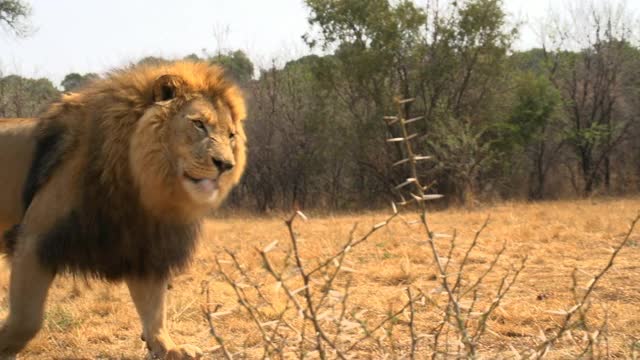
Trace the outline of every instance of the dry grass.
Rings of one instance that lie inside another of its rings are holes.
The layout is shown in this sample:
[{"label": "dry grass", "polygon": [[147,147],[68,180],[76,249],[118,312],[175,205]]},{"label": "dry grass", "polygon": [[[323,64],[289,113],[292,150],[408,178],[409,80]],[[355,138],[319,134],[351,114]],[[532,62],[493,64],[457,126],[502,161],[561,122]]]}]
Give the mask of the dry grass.
[{"label": "dry grass", "polygon": [[[473,211],[448,211],[432,213],[429,218],[430,227],[438,232],[458,232],[458,249],[452,255],[453,267],[489,213],[491,220],[469,260],[465,279],[471,282],[486,269],[505,241],[508,247],[497,267],[486,279],[480,293],[481,303],[490,301],[503,274],[528,254],[529,259],[517,282],[488,321],[489,330],[479,344],[479,352],[486,357],[515,357],[513,349],[521,351],[540,343],[559,326],[563,317],[553,312],[573,306],[572,271],[578,267],[578,280],[584,286],[606,263],[613,247],[619,243],[640,208],[640,199],[590,200],[528,204],[510,203]],[[287,305],[286,296],[267,273],[256,248],[263,248],[275,240],[280,242],[270,253],[278,264],[291,242],[282,218],[231,217],[209,221],[194,263],[188,272],[176,278],[170,292],[168,317],[174,340],[199,345],[212,358],[222,357],[218,344],[211,335],[201,309],[207,298],[201,289],[207,284],[211,292],[210,308],[216,311],[213,322],[231,352],[244,352],[248,358],[260,357],[264,346],[262,336],[219,271],[215,258],[220,255],[224,272],[236,280],[242,277],[221,251],[224,247],[233,251],[251,279],[260,285],[271,305],[256,303],[262,315],[274,321]],[[56,280],[50,294],[45,328],[21,356],[26,359],[135,359],[144,357],[145,351],[135,310],[124,286],[61,278]],[[350,277],[349,304],[354,316],[373,325],[407,302],[406,286],[424,293],[430,301],[440,302],[446,295],[440,288],[431,254],[419,225],[411,225],[402,220],[415,220],[406,213],[350,252],[344,265],[351,271],[337,279],[336,286],[343,286]],[[613,267],[596,287],[588,320],[588,327],[596,330],[607,317],[606,337],[596,355],[628,359],[640,336],[640,237],[638,230],[620,254]],[[302,257],[309,265],[340,250],[355,223],[362,224],[355,231],[356,236],[364,233],[374,224],[386,218],[389,214],[372,212],[350,215],[311,217],[310,221],[297,223]],[[441,317],[428,300],[414,303],[418,359],[429,354],[430,335]],[[374,336],[399,354],[406,354],[411,344],[408,327],[410,313],[406,311],[391,321],[393,332]],[[587,340],[579,329],[561,338],[548,358],[575,357]],[[8,272],[0,270],[0,318],[6,317]],[[372,342],[364,342],[353,351],[365,358],[377,358],[381,349]],[[449,248],[449,241],[443,238],[440,254],[445,257]]]}]

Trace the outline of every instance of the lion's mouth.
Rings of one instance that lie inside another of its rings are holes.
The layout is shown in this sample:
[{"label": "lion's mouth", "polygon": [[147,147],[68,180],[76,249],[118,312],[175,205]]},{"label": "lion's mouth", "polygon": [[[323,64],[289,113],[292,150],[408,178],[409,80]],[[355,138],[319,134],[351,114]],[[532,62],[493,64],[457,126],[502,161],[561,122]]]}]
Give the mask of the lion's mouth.
[{"label": "lion's mouth", "polygon": [[184,172],[184,178],[188,181],[195,185],[197,189],[204,193],[209,193],[213,191],[217,188],[217,179],[205,178],[200,178],[194,177]]},{"label": "lion's mouth", "polygon": [[217,178],[200,178],[192,176],[185,172],[183,175],[183,183],[189,193],[196,198],[201,201],[212,201],[217,196],[218,188]]}]

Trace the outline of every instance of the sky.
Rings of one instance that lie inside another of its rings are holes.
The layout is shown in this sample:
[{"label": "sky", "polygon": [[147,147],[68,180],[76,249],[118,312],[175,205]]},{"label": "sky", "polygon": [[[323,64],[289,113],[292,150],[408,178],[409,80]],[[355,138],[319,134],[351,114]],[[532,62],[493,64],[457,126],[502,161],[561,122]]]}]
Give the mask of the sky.
[{"label": "sky", "polygon": [[[17,38],[0,30],[0,69],[4,74],[15,73],[25,76],[50,78],[56,85],[70,72],[101,72],[136,61],[145,56],[181,57],[193,53],[201,55],[204,50],[214,52],[219,48],[244,50],[258,66],[268,66],[273,58],[280,62],[306,54],[308,49],[300,37],[310,29],[307,20],[309,13],[302,0],[122,0],[30,0],[33,11],[31,23],[35,31],[29,38]],[[531,24],[544,17],[550,5],[550,0],[504,0],[507,12],[514,18]],[[533,26],[525,24],[521,29],[521,36],[515,48],[526,49],[537,45],[537,36]],[[627,7],[636,12],[640,9],[640,0],[627,1]]]}]

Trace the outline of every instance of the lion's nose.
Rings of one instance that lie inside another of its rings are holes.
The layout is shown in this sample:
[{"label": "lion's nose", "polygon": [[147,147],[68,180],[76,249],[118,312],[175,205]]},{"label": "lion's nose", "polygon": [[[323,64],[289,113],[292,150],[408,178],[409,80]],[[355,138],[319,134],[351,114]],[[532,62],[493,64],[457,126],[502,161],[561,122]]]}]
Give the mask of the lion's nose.
[{"label": "lion's nose", "polygon": [[212,157],[212,162],[221,173],[230,170],[234,167],[234,162],[229,160],[223,159],[217,159],[214,157]]}]

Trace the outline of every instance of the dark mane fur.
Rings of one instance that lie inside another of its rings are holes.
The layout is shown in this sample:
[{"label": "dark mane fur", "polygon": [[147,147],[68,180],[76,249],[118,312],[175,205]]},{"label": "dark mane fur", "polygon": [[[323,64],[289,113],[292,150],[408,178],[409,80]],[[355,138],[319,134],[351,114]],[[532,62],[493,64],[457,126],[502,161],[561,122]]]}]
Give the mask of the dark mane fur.
[{"label": "dark mane fur", "polygon": [[[167,277],[170,273],[182,270],[188,264],[194,249],[199,229],[199,223],[185,224],[173,224],[154,217],[145,210],[137,197],[131,176],[128,172],[119,172],[118,182],[112,181],[114,175],[106,165],[105,160],[114,154],[103,154],[105,135],[97,128],[90,133],[88,166],[81,181],[83,191],[78,207],[60,221],[46,234],[40,239],[38,251],[39,260],[46,267],[57,273],[62,272],[87,275],[112,281],[119,280],[126,276],[143,277]],[[126,146],[122,146],[121,155],[126,158]]]},{"label": "dark mane fur", "polygon": [[14,253],[17,240],[20,234],[21,229],[19,224],[13,226],[3,234],[3,238],[0,240],[2,241],[7,255],[10,256]]},{"label": "dark mane fur", "polygon": [[[41,239],[38,251],[39,260],[46,267],[56,273],[64,272],[89,275],[98,278],[114,281],[130,276],[142,278],[155,277],[166,278],[172,273],[182,270],[189,263],[200,227],[196,224],[186,225],[169,225],[141,217],[125,220],[129,223],[125,226],[119,223],[122,219],[113,218],[114,211],[109,211],[102,206],[96,206],[77,210],[72,212]],[[124,211],[132,214],[134,211]]]},{"label": "dark mane fur", "polygon": [[23,190],[23,207],[25,212],[39,188],[47,181],[52,174],[54,170],[60,163],[63,157],[66,146],[64,136],[65,129],[63,125],[56,123],[38,125],[36,146],[31,166]]}]

